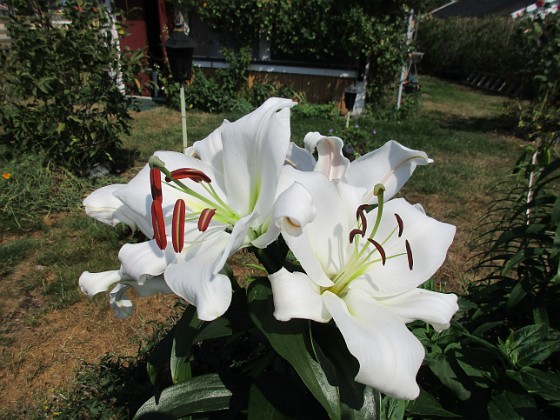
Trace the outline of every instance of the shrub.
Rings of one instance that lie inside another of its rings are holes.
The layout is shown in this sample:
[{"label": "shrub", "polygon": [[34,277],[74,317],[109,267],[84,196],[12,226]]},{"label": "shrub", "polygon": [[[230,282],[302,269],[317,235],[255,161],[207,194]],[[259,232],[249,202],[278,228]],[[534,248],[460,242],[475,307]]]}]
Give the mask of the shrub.
[{"label": "shrub", "polygon": [[13,155],[29,152],[44,152],[48,160],[81,175],[97,163],[111,161],[121,148],[119,134],[128,132],[129,127],[131,99],[126,97],[119,83],[133,81],[140,68],[140,53],[132,54],[125,52],[119,55],[111,30],[113,23],[112,17],[94,0],[69,0],[55,13],[51,7],[54,2],[25,1],[14,0],[8,28],[12,42],[10,48],[0,54],[0,62],[3,69],[3,76],[0,80],[0,124],[3,128],[0,143],[6,145]]}]

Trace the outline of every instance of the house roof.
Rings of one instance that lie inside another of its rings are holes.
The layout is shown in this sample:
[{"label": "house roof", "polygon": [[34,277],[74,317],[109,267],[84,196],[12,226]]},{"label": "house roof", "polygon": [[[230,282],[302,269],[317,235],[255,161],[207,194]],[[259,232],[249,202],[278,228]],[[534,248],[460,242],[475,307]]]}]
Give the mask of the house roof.
[{"label": "house roof", "polygon": [[455,17],[477,17],[493,15],[498,15],[507,16],[534,3],[536,0],[460,0],[451,3],[432,12],[432,16],[440,18]]}]

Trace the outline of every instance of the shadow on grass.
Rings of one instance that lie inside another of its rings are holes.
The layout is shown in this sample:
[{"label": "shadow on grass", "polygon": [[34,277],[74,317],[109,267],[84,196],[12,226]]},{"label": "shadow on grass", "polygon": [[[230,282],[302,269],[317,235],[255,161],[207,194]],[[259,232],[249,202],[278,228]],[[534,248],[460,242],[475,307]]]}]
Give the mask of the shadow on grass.
[{"label": "shadow on grass", "polygon": [[516,136],[519,134],[518,121],[514,115],[506,113],[489,116],[462,116],[455,114],[448,114],[438,111],[431,111],[430,116],[434,121],[438,121],[439,125],[443,128],[455,131],[463,131],[481,133],[495,133],[510,136]]}]

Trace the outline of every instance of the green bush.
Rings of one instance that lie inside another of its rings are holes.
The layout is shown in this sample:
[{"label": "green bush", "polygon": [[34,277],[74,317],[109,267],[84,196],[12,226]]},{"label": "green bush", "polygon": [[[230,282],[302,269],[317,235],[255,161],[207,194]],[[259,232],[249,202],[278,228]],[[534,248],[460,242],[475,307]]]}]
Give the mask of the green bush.
[{"label": "green bush", "polygon": [[115,46],[118,41],[111,33],[113,19],[96,0],[69,0],[59,9],[53,9],[54,1],[48,2],[13,0],[8,29],[12,42],[9,49],[0,53],[0,65],[3,71],[0,81],[0,124],[3,129],[0,139],[0,144],[5,144],[12,155],[30,152],[43,152],[48,160],[81,175],[100,162],[107,163],[113,160],[121,146],[119,135],[128,132],[129,127],[131,99],[125,96],[119,85],[121,81],[135,87],[134,78],[140,69],[140,53],[119,52]]}]

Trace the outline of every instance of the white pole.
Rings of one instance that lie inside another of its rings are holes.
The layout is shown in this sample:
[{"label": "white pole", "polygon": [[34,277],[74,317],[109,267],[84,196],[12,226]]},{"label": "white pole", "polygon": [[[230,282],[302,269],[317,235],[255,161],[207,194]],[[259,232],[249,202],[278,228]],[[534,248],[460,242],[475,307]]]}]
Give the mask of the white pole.
[{"label": "white pole", "polygon": [[186,114],[185,97],[184,86],[185,84],[183,80],[180,84],[180,91],[181,111],[182,127],[183,149],[183,153],[186,153],[186,151],[188,147],[187,134]]},{"label": "white pole", "polygon": [[[397,110],[400,109],[403,87],[408,70],[408,66],[405,64],[403,64],[399,81],[399,85],[397,99],[397,105],[396,103]],[[406,45],[409,45],[412,39],[414,32],[414,24],[413,20],[414,16],[414,10],[411,8],[409,12],[407,32],[406,39]]]}]

